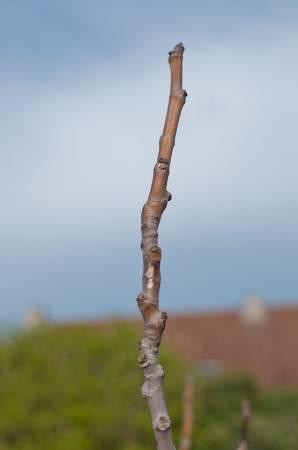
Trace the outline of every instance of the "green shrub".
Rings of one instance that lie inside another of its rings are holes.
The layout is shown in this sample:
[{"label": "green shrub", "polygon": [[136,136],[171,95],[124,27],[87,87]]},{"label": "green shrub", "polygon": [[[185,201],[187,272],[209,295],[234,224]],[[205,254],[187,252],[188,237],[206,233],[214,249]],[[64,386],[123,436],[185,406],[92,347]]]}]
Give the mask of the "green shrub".
[{"label": "green shrub", "polygon": [[[102,334],[91,328],[50,328],[31,333],[25,333],[0,343],[0,450],[152,450],[155,446],[148,409],[140,394],[140,388],[143,382],[143,375],[137,364],[137,342],[140,336],[136,329],[127,325],[118,325]],[[251,427],[251,450],[298,450],[298,393],[293,391],[259,392],[251,379],[245,376],[219,377],[205,379],[196,374],[193,441],[192,450],[227,450],[236,449],[239,442],[240,405],[243,399],[250,399],[254,409]],[[189,369],[178,357],[162,346],[161,359],[167,373],[164,382],[169,409],[173,425],[175,441],[178,445],[181,424],[182,390],[185,374]]]},{"label": "green shrub", "polygon": [[[135,330],[127,326],[118,326],[105,333],[99,333],[91,329],[45,329],[38,332],[20,335],[0,344],[0,450],[108,450],[148,450],[154,447],[150,420],[146,405],[140,394],[143,376],[137,364],[138,351],[137,346],[138,336]],[[175,428],[179,429],[181,393],[181,384],[183,380],[183,366],[180,361],[168,352],[163,351],[161,358],[172,376],[165,378],[165,385]]]}]

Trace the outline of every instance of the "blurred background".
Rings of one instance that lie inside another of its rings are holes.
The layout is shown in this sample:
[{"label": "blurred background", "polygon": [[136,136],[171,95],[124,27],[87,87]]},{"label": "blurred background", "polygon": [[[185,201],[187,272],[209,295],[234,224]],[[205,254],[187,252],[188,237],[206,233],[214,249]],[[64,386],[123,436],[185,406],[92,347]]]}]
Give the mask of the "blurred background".
[{"label": "blurred background", "polygon": [[184,374],[192,372],[196,381],[193,449],[236,448],[239,440],[240,403],[245,398],[251,399],[255,410],[251,434],[252,448],[266,450],[297,450],[298,440],[294,425],[298,410],[298,366],[295,350],[298,340],[298,283],[295,271],[298,261],[296,192],[298,187],[297,165],[298,43],[298,5],[294,0],[150,2],[28,0],[2,1],[0,19],[0,121],[0,195],[1,207],[0,266],[0,389],[1,401],[0,450],[103,449],[145,450],[153,447],[149,416],[138,391],[142,377],[137,366],[137,341],[142,334],[135,299],[141,287],[140,212],[148,194],[168,99],[169,83],[167,52],[182,40],[186,48],[184,62],[184,86],[189,94],[178,129],[169,182],[173,198],[166,211],[160,227],[160,244],[163,249],[161,307],[169,312],[163,359],[168,375],[165,380],[177,440],[180,433]]}]

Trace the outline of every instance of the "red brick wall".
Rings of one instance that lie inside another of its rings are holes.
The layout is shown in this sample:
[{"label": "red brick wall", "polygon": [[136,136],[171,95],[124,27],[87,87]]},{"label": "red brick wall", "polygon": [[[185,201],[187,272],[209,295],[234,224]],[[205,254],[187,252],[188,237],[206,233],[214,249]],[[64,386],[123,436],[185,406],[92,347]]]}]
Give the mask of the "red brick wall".
[{"label": "red brick wall", "polygon": [[269,387],[275,385],[298,385],[298,307],[287,308],[271,309],[268,313],[268,320],[261,326],[249,326],[244,324],[239,314],[235,312],[204,314],[173,315],[168,319],[165,335],[167,342],[194,364],[200,361],[211,359],[220,361],[226,372],[244,371],[256,376],[261,385]]}]

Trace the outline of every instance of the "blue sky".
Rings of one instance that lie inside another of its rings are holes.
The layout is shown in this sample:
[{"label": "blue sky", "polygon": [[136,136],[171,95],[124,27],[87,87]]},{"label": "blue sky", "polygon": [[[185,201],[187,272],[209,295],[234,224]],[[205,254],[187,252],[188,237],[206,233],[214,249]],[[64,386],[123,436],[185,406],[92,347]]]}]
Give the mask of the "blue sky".
[{"label": "blue sky", "polygon": [[30,307],[41,306],[55,319],[83,318],[137,313],[135,299],[140,287],[142,263],[140,249],[139,214],[149,189],[168,97],[169,79],[167,53],[179,40],[185,43],[184,86],[189,93],[179,127],[169,183],[173,198],[163,217],[159,241],[163,249],[161,306],[169,311],[196,310],[235,307],[249,294],[258,294],[274,304],[298,300],[297,266],[298,262],[297,164],[298,46],[298,7],[295,1],[122,2],[70,1],[5,1],[1,3],[0,30],[0,64],[1,118],[0,153],[1,248],[0,322],[20,322]]}]

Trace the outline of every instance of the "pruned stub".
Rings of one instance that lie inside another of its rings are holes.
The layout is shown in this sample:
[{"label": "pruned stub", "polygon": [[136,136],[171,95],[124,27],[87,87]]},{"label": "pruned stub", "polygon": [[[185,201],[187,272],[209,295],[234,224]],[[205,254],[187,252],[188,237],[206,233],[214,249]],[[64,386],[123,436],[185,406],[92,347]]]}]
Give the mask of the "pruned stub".
[{"label": "pruned stub", "polygon": [[158,160],[156,167],[156,169],[161,171],[162,172],[169,172],[169,164],[170,164],[169,160],[163,157],[159,157]]}]

